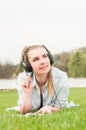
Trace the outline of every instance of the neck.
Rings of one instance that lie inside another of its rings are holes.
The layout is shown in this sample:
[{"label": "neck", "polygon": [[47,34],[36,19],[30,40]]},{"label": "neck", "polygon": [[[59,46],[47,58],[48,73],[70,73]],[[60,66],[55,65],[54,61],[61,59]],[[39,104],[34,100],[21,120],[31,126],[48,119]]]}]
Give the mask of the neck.
[{"label": "neck", "polygon": [[48,79],[48,74],[44,75],[36,75],[36,80],[40,88],[42,88],[44,86]]}]

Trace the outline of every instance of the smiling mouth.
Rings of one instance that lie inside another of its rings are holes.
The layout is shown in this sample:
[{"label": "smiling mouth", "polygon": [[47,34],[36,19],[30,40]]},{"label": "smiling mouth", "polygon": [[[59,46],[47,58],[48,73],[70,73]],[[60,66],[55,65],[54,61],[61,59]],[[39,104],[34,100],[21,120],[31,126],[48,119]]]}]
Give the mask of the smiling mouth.
[{"label": "smiling mouth", "polygon": [[40,69],[46,69],[48,66],[49,65],[40,67]]}]

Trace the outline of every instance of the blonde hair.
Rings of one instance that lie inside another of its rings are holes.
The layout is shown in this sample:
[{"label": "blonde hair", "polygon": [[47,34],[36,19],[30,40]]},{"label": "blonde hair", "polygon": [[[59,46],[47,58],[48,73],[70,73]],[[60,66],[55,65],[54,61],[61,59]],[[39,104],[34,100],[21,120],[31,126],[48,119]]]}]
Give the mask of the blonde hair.
[{"label": "blonde hair", "polygon": [[48,83],[48,87],[49,95],[52,96],[53,92],[53,86],[52,77],[52,73],[50,69],[49,73],[48,77],[49,75]]}]

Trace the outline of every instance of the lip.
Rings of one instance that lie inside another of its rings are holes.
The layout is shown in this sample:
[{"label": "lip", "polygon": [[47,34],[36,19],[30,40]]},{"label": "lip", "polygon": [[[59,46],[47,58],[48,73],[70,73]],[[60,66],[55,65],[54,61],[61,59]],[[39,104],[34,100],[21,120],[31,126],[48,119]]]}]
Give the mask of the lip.
[{"label": "lip", "polygon": [[44,70],[49,66],[47,65],[45,66],[40,67],[40,69]]}]

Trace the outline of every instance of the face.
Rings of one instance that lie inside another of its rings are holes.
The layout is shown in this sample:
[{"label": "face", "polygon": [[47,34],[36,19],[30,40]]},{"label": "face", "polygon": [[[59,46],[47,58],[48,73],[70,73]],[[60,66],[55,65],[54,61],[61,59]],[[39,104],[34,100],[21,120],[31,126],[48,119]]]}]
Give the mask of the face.
[{"label": "face", "polygon": [[28,59],[32,67],[34,72],[37,74],[47,74],[50,70],[50,62],[49,58],[47,54],[47,50],[46,52],[45,48],[37,47],[39,48],[35,48],[29,51],[27,55],[28,55]]}]

